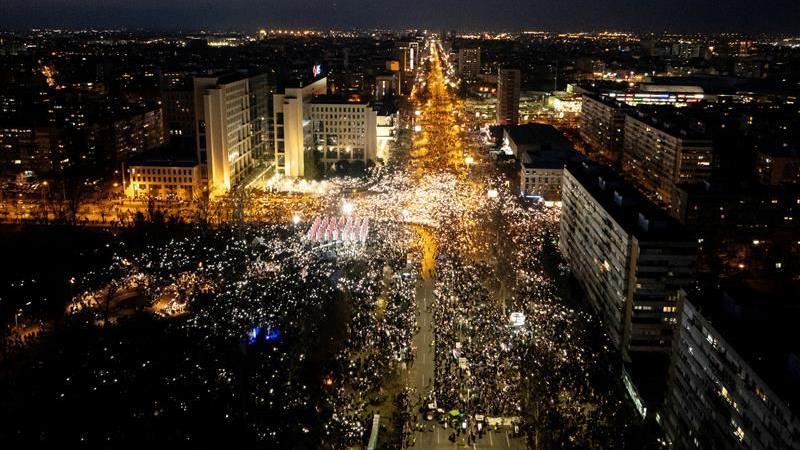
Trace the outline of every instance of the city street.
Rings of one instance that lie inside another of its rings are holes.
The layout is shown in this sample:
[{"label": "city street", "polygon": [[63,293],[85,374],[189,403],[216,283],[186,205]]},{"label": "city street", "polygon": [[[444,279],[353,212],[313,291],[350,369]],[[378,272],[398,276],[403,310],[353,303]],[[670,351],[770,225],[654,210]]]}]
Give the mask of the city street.
[{"label": "city street", "polygon": [[[435,290],[436,282],[437,239],[447,239],[440,229],[416,226],[421,248],[420,275],[416,291],[417,319],[418,331],[414,337],[415,358],[413,366],[409,370],[409,385],[416,393],[413,409],[417,419],[412,443],[420,448],[451,448],[459,446],[478,448],[524,448],[524,441],[509,437],[510,429],[505,427],[487,432],[473,443],[466,432],[455,436],[453,427],[447,427],[435,420],[431,421],[426,420],[420,410],[427,410],[428,404],[436,401],[439,408],[446,406],[440,404],[435,387],[437,360],[443,354],[437,345],[444,345],[436,340],[437,324],[434,314],[436,299]],[[448,92],[437,41],[430,44],[429,70],[422,79],[425,85],[417,84],[414,90],[421,96],[427,95],[428,99],[416,114],[421,124],[417,129],[420,135],[415,141],[415,146],[412,150],[412,165],[425,168],[419,177],[424,178],[426,173],[453,169],[458,176],[470,176],[465,170],[464,161],[468,145],[463,141],[462,128],[455,120],[455,101]],[[481,190],[479,182],[465,180],[466,187],[477,191]],[[474,205],[464,204],[467,209]]]},{"label": "city street", "polygon": [[[363,177],[331,177],[322,181],[282,179],[253,191],[235,191],[206,203],[199,201],[187,221],[203,224],[169,228],[169,205],[144,204],[132,230],[133,242],[113,241],[105,246],[104,264],[71,279],[66,320],[103,330],[135,326],[142,317],[155,320],[168,336],[178,335],[190,343],[173,349],[169,359],[188,366],[154,375],[156,386],[169,386],[161,400],[176,418],[194,406],[194,390],[189,396],[175,387],[176,382],[199,388],[208,399],[232,405],[226,410],[208,407],[208,420],[240,421],[254,441],[311,448],[322,442],[336,449],[362,445],[369,439],[384,448],[528,448],[572,440],[579,445],[614,439],[615,422],[624,411],[616,391],[593,385],[593,377],[610,365],[596,366],[608,349],[593,331],[591,318],[564,302],[560,288],[567,278],[556,250],[560,208],[524,204],[496,164],[478,143],[478,128],[456,94],[459,80],[436,35],[420,41],[420,60],[409,101],[399,115],[408,118],[386,164]],[[151,364],[130,355],[147,355],[137,349],[159,344],[137,341],[129,347],[99,347],[92,358],[131,361],[143,368]],[[117,211],[98,205],[83,205],[93,222]],[[128,378],[98,373],[97,383],[110,386]],[[186,435],[202,440],[206,431],[187,427]],[[66,365],[64,373],[81,372]]]}]

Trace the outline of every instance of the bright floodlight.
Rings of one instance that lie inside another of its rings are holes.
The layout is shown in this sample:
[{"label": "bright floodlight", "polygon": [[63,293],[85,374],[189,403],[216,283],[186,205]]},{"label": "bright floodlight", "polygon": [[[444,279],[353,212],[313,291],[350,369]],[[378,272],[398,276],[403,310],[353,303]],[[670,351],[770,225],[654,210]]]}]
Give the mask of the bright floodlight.
[{"label": "bright floodlight", "polygon": [[421,110],[415,110],[415,114],[416,116],[420,116],[421,114]]},{"label": "bright floodlight", "polygon": [[421,132],[422,130],[422,126],[420,125],[415,125],[414,130],[416,132]]},{"label": "bright floodlight", "polygon": [[296,225],[300,223],[301,222],[301,218],[299,214],[294,214],[292,218],[292,222]]},{"label": "bright floodlight", "polygon": [[487,196],[490,198],[497,198],[499,194],[497,190],[495,189],[490,189],[489,191],[488,189]]},{"label": "bright floodlight", "polygon": [[341,209],[343,214],[347,215],[351,215],[353,213],[354,207],[351,202],[345,201],[343,202]]},{"label": "bright floodlight", "polygon": [[471,156],[466,156],[465,159],[465,163],[466,165],[470,165],[474,163],[474,158]]}]

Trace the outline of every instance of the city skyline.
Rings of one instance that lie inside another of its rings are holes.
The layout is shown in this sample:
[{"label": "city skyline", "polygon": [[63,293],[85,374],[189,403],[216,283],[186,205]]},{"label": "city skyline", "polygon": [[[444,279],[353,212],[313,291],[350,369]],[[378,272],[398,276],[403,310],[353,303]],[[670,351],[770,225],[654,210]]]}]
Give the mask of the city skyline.
[{"label": "city skyline", "polygon": [[30,2],[19,0],[7,0],[0,22],[0,29],[53,28],[120,28],[168,31],[208,29],[213,30],[249,30],[261,28],[384,28],[392,29],[415,28],[454,28],[466,31],[490,30],[507,31],[540,30],[562,32],[613,30],[636,32],[685,32],[793,33],[800,18],[800,3],[789,0],[778,0],[765,4],[743,0],[732,0],[723,5],[711,0],[691,1],[656,0],[648,3],[624,1],[594,2],[588,0],[484,1],[479,0],[432,2],[418,0],[387,6],[380,3],[352,0],[315,1],[300,3],[283,0],[264,2],[249,0],[188,2],[184,0],[157,1],[149,0],[133,3],[113,1],[99,3],[94,1],[37,0]]},{"label": "city skyline", "polygon": [[[320,449],[697,450],[800,449],[800,168],[800,37],[776,34],[645,32],[476,32],[442,23],[426,29],[347,29],[348,21],[384,20],[384,14],[442,17],[412,1],[378,13],[352,2],[302,4],[303,12],[272,1],[274,24],[293,14],[297,21],[339,24],[304,28],[270,26],[252,1],[234,0],[223,11],[202,0],[196,16],[179,15],[189,2],[147,0],[115,14],[119,23],[155,18],[171,26],[200,18],[219,27],[234,16],[237,31],[146,31],[108,28],[116,0],[101,7],[83,0],[70,12],[107,25],[96,29],[46,28],[0,32],[0,255],[0,448],[58,445],[108,449],[144,445]],[[457,23],[466,15],[512,21],[545,4],[469,2],[436,5]],[[567,24],[603,7],[573,0],[546,14]],[[672,1],[674,11],[695,21],[712,13],[707,6]],[[653,3],[634,7],[643,26],[657,16]]]}]

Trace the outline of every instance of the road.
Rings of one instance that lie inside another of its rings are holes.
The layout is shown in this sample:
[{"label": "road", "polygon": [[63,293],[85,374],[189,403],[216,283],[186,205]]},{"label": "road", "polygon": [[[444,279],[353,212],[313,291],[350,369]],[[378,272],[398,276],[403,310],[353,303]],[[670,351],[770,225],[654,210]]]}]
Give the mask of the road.
[{"label": "road", "polygon": [[[431,306],[434,299],[434,292],[436,269],[436,241],[430,230],[422,226],[414,227],[420,236],[421,258],[421,268],[416,290],[417,322],[419,328],[414,337],[414,345],[416,349],[415,363],[407,370],[407,385],[413,388],[422,399],[427,398],[433,388],[435,360],[435,338],[434,329],[435,325]],[[511,438],[507,429],[496,431],[489,430],[484,436],[475,443],[466,446],[466,438],[463,434],[455,443],[449,440],[453,428],[446,428],[435,421],[427,421],[419,415],[420,402],[416,402],[412,411],[417,415],[419,428],[414,433],[413,442],[408,444],[421,449],[483,448],[516,449],[526,448],[522,439]]]}]

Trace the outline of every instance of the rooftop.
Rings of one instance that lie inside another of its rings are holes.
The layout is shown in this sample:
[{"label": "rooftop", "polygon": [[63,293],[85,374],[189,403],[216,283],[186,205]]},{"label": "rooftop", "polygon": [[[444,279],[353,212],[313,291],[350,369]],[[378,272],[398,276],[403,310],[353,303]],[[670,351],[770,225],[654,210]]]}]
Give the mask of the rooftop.
[{"label": "rooftop", "polygon": [[570,159],[574,158],[578,155],[575,151],[560,149],[551,149],[534,152],[531,151],[523,152],[521,159],[522,167],[529,168],[533,168],[554,169],[563,168]]},{"label": "rooftop", "polygon": [[604,104],[615,108],[622,109],[633,109],[634,107],[626,103],[616,99],[604,93],[587,93],[582,96],[587,97]]},{"label": "rooftop", "polygon": [[320,95],[313,98],[311,102],[313,104],[334,104],[341,105],[345,104],[356,105],[365,105],[369,102],[364,98],[357,94],[343,95],[335,95]]},{"label": "rooftop", "polygon": [[194,146],[194,139],[177,139],[139,155],[137,155],[127,160],[126,165],[131,166],[189,167],[195,167],[198,163]]},{"label": "rooftop", "polygon": [[583,158],[567,162],[566,169],[614,219],[625,231],[641,240],[657,241],[655,240],[694,243],[695,239],[673,218],[642,196],[640,192],[611,169]]},{"label": "rooftop", "polygon": [[219,85],[229,84],[249,78],[261,75],[265,75],[265,72],[253,70],[243,70],[227,71],[219,72],[205,76],[199,74],[197,78],[217,78],[216,84]]},{"label": "rooftop", "polygon": [[561,132],[551,125],[531,123],[530,124],[518,125],[508,127],[507,130],[509,137],[516,145],[521,146],[529,145],[546,146],[553,148],[572,149],[572,144],[565,138]]},{"label": "rooftop", "polygon": [[640,105],[635,109],[628,113],[629,116],[652,126],[673,136],[696,140],[710,140],[711,137],[707,130],[704,122],[695,114],[692,111],[685,108],[675,108],[671,106],[662,106]]}]

